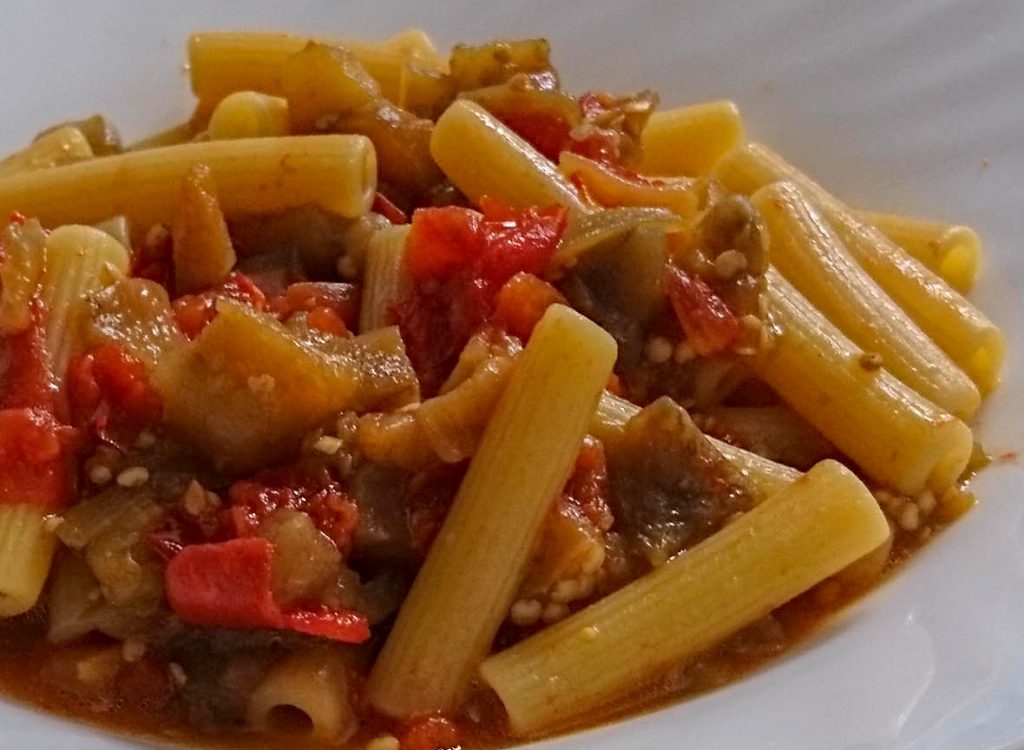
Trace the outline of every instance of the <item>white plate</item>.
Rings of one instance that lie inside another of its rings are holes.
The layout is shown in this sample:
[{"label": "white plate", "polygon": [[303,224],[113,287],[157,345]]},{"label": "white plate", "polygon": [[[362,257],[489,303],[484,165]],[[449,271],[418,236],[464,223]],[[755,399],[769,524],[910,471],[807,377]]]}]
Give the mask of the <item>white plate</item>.
[{"label": "white plate", "polygon": [[[985,273],[975,298],[1006,330],[1011,347],[1004,384],[980,418],[984,444],[995,454],[1024,446],[1024,381],[1021,374],[1024,328],[1019,298],[1024,272],[1024,2],[771,2],[550,2],[490,3],[462,0],[360,3],[326,2],[74,2],[70,0],[6,6],[0,24],[0,149],[14,148],[45,124],[99,110],[109,113],[130,138],[181,119],[189,103],[183,64],[184,38],[194,28],[259,27],[376,37],[410,25],[425,26],[443,43],[499,36],[542,35],[551,38],[563,78],[574,90],[655,88],[669,104],[721,97],[737,99],[753,136],[772,145],[855,205],[953,218],[976,226],[986,243]],[[552,750],[689,747],[703,750],[772,747],[796,750],[903,748],[938,750],[991,750],[1024,746],[1024,552],[1021,547],[1024,472],[1012,462],[987,469],[975,484],[981,505],[889,582],[839,618],[827,631],[749,679],[676,707],[543,746]],[[5,704],[0,705],[0,746],[33,750],[69,747],[96,750],[136,746]]]}]

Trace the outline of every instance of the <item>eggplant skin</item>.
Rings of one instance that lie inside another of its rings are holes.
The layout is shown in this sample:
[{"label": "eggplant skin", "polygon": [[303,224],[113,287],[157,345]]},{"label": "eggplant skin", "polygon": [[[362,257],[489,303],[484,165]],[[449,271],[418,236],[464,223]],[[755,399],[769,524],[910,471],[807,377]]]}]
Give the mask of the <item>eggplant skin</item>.
[{"label": "eggplant skin", "polygon": [[664,396],[646,407],[627,423],[622,437],[609,447],[610,497],[617,530],[624,540],[630,555],[656,567],[715,532],[733,515],[748,510],[753,504],[752,496],[742,477],[699,430],[683,408]]}]

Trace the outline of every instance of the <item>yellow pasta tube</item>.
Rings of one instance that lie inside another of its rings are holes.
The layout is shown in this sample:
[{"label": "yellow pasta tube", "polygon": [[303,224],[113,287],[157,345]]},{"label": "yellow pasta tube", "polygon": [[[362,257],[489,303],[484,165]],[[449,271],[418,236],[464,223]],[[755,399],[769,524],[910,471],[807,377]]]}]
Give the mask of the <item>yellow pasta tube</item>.
[{"label": "yellow pasta tube", "polygon": [[861,222],[875,226],[887,237],[925,265],[962,293],[969,292],[977,279],[982,253],[981,243],[977,234],[969,227],[919,219],[894,214],[859,211],[855,214]]},{"label": "yellow pasta tube", "polygon": [[999,329],[965,298],[920,262],[899,247],[873,226],[863,223],[844,205],[805,175],[763,145],[752,143],[733,150],[720,161],[714,171],[715,176],[730,190],[749,194],[772,182],[785,181],[794,183],[826,217],[834,230],[857,261],[878,284],[978,385],[983,395],[998,385],[1005,352],[1005,341]]},{"label": "yellow pasta tube", "polygon": [[[712,437],[706,437],[749,483],[757,500],[762,501],[782,490],[802,475],[797,470]],[[628,421],[640,411],[640,407],[606,391],[601,398],[590,426],[590,433],[605,443],[613,443],[620,436]]]},{"label": "yellow pasta tube", "polygon": [[211,116],[207,130],[210,139],[218,140],[244,138],[285,136],[289,134],[289,119],[288,104],[285,99],[253,91],[240,91],[228,95],[218,103]]},{"label": "yellow pasta tube", "polygon": [[505,704],[513,731],[524,736],[577,722],[587,715],[686,661],[805,591],[883,543],[890,531],[884,516],[868,489],[845,466],[830,460],[819,463],[803,477],[690,550],[652,572],[563,621],[484,661],[479,672]]},{"label": "yellow pasta tube", "polygon": [[614,340],[604,331],[564,305],[550,306],[535,330],[494,410],[447,518],[420,571],[369,678],[366,694],[372,706],[389,715],[406,717],[455,707],[486,653],[521,583],[536,535],[568,477],[617,353]]},{"label": "yellow pasta tube", "polygon": [[864,351],[880,354],[882,366],[933,403],[963,419],[969,419],[980,405],[981,398],[977,387],[874,281],[857,263],[820,214],[793,184],[774,183],[757,191],[752,198],[768,229],[772,263],[802,295]]},{"label": "yellow pasta tube", "polygon": [[403,265],[404,251],[409,229],[407,225],[386,228],[375,232],[369,240],[366,253],[364,283],[361,301],[359,331],[364,333],[390,325],[390,306],[403,297],[412,282]]},{"label": "yellow pasta tube", "polygon": [[284,63],[311,41],[344,47],[351,51],[381,86],[385,96],[394,102],[398,102],[403,68],[410,60],[427,67],[436,64],[437,54],[426,54],[415,44],[410,44],[407,31],[376,44],[355,41],[269,32],[205,32],[191,35],[188,44],[189,68],[193,93],[203,103],[211,107],[227,95],[237,91],[252,90],[274,95],[281,95],[280,74]]},{"label": "yellow pasta tube", "polygon": [[248,723],[257,730],[300,733],[315,741],[334,743],[341,743],[353,734],[357,728],[357,721],[350,697],[348,670],[342,655],[328,648],[293,652],[274,665],[252,692],[248,706]]},{"label": "yellow pasta tube", "polygon": [[775,330],[772,345],[757,358],[753,366],[758,375],[781,395],[791,408],[807,420],[874,480],[912,496],[926,488],[942,491],[953,485],[965,468],[973,447],[973,434],[962,421],[933,405],[874,362],[816,309],[774,269],[769,269],[766,296],[769,318]]},{"label": "yellow pasta tube", "polygon": [[451,181],[474,202],[482,196],[489,195],[511,205],[563,205],[573,214],[582,214],[587,210],[574,188],[563,176],[554,164],[478,104],[460,99],[451,105],[437,121],[431,139],[430,150],[437,164]]},{"label": "yellow pasta tube", "polygon": [[195,162],[208,165],[215,176],[221,205],[226,214],[274,212],[311,203],[342,216],[355,217],[368,211],[376,190],[376,159],[372,143],[361,135],[317,135],[192,143],[131,152],[0,180],[0,215],[16,210],[38,218],[47,227],[68,223],[92,223],[121,213],[140,226],[170,220],[184,175]]},{"label": "yellow pasta tube", "polygon": [[39,170],[93,158],[93,152],[86,137],[78,128],[71,126],[64,126],[40,136],[27,147],[0,161],[0,179],[14,175]]},{"label": "yellow pasta tube", "polygon": [[62,383],[69,361],[83,348],[86,334],[85,326],[88,316],[88,296],[112,283],[129,271],[129,254],[123,245],[101,230],[93,227],[77,225],[65,225],[51,232],[46,243],[47,264],[40,290],[40,298],[46,311],[45,341],[52,371],[58,383]]},{"label": "yellow pasta tube", "polygon": [[49,573],[55,546],[55,536],[46,528],[46,513],[36,506],[23,504],[0,505],[0,618],[16,616],[30,610],[36,603]]},{"label": "yellow pasta tube", "polygon": [[744,129],[738,108],[731,100],[717,100],[656,112],[649,119],[641,135],[642,156],[639,171],[644,174],[670,176],[695,176],[707,174],[722,156],[743,141]]}]

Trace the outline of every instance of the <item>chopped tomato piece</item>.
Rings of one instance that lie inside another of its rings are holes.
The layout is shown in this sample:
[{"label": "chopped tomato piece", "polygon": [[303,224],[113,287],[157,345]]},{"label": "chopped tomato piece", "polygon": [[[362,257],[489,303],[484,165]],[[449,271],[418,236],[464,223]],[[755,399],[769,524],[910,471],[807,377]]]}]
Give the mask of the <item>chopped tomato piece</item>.
[{"label": "chopped tomato piece", "polygon": [[414,720],[405,730],[400,737],[400,750],[455,750],[461,746],[458,728],[452,721],[442,716],[431,716]]},{"label": "chopped tomato piece", "polygon": [[273,547],[268,540],[253,538],[235,540],[214,544],[203,544],[186,547],[168,563],[166,572],[167,596],[174,611],[188,623],[242,629],[262,627],[275,627],[280,621],[281,613],[273,598],[271,586],[271,574]]},{"label": "chopped tomato piece", "polygon": [[284,628],[306,634],[346,642],[361,642],[369,639],[369,629],[366,617],[352,610],[333,610],[325,606],[310,610],[301,610],[284,614]]},{"label": "chopped tomato piece", "polygon": [[419,210],[414,215],[405,257],[406,266],[417,283],[407,297],[396,304],[394,309],[408,352],[426,394],[434,393],[443,381],[464,345],[490,318],[494,311],[496,294],[508,280],[520,272],[540,274],[551,257],[565,227],[567,213],[563,207],[513,209],[485,197],[480,200],[482,213],[459,207]]},{"label": "chopped tomato piece", "polygon": [[728,351],[740,336],[741,326],[735,315],[721,298],[700,278],[689,274],[677,267],[669,265],[667,269],[665,282],[667,294],[680,324],[690,344],[698,355],[709,356]]},{"label": "chopped tomato piece", "polygon": [[326,333],[341,337],[347,336],[349,332],[344,320],[332,309],[328,307],[317,307],[308,313],[307,323],[310,328]]},{"label": "chopped tomato piece", "polygon": [[472,210],[454,206],[418,210],[413,215],[411,229],[404,253],[404,264],[413,278],[419,281],[430,279],[444,279],[466,266],[481,249],[479,234],[480,215]]},{"label": "chopped tomato piece", "polygon": [[216,315],[216,301],[221,298],[231,299],[247,304],[257,310],[265,309],[266,297],[258,286],[246,275],[238,272],[233,272],[225,283],[218,287],[201,293],[181,296],[173,302],[173,310],[179,326],[185,335],[190,339],[195,338]]},{"label": "chopped tomato piece", "polygon": [[565,298],[555,287],[534,275],[526,273],[518,273],[502,286],[496,298],[495,321],[509,332],[524,341],[528,340],[534,328],[549,306],[558,303],[565,303]]},{"label": "chopped tomato piece", "polygon": [[144,364],[118,345],[107,343],[73,359],[68,368],[66,386],[72,425],[100,439],[115,445],[128,444],[143,430],[157,423],[162,415],[162,400],[150,385]]},{"label": "chopped tomato piece", "polygon": [[530,144],[545,157],[557,163],[560,154],[570,142],[571,127],[565,119],[549,112],[522,112],[502,114],[501,121]]},{"label": "chopped tomato piece", "polygon": [[271,585],[272,578],[273,544],[257,537],[210,544],[187,546],[168,563],[165,575],[167,597],[172,608],[185,622],[196,625],[243,629],[267,628],[292,630],[348,643],[361,643],[369,638],[369,625],[365,617],[351,610],[332,610],[325,608],[283,612],[274,600]]},{"label": "chopped tomato piece", "polygon": [[611,165],[619,164],[621,160],[620,133],[616,130],[599,127],[594,124],[614,103],[614,97],[597,92],[587,92],[577,99],[585,125],[575,131],[566,119],[552,112],[540,111],[508,112],[501,115],[502,122],[550,160],[558,163],[561,152],[568,151]]},{"label": "chopped tomato piece", "polygon": [[377,191],[372,205],[371,210],[384,216],[390,222],[395,225],[399,225],[408,223],[408,218],[405,213],[386,196]]},{"label": "chopped tomato piece", "polygon": [[74,430],[57,422],[48,410],[36,408],[0,409],[0,504],[30,504],[48,510],[59,510],[71,501],[71,462],[73,455]]},{"label": "chopped tomato piece", "polygon": [[311,475],[298,469],[281,469],[262,472],[253,478],[235,482],[228,491],[229,506],[227,519],[234,535],[241,537],[253,536],[261,523],[277,509],[299,510],[307,513],[321,531],[331,538],[344,556],[351,550],[353,536],[358,524],[358,510],[341,486],[324,473]]},{"label": "chopped tomato piece", "polygon": [[567,500],[578,507],[595,528],[601,531],[608,531],[612,526],[614,520],[608,502],[608,475],[606,458],[603,444],[592,436],[587,436],[577,457],[574,472],[567,483],[564,492]]},{"label": "chopped tomato piece", "polygon": [[36,308],[29,327],[25,331],[3,339],[2,358],[4,368],[0,374],[0,407],[9,408],[29,407],[46,409],[51,411],[55,410],[57,390],[46,355],[43,328],[39,321],[39,312]]},{"label": "chopped tomato piece", "polygon": [[318,309],[323,309],[332,313],[337,320],[344,326],[346,331],[354,327],[358,320],[360,300],[359,288],[354,285],[340,282],[300,282],[289,285],[284,293],[273,298],[267,305],[267,309],[283,320],[298,312],[312,312]]}]

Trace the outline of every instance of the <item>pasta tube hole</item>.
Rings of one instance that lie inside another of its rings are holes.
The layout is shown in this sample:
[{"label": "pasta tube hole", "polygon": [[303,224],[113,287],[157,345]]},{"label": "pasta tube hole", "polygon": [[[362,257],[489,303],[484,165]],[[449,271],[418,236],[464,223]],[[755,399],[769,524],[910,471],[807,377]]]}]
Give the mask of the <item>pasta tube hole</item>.
[{"label": "pasta tube hole", "polygon": [[281,704],[270,707],[265,719],[265,728],[272,733],[294,736],[305,736],[312,735],[314,731],[314,721],[304,710],[296,706],[287,704]]}]

